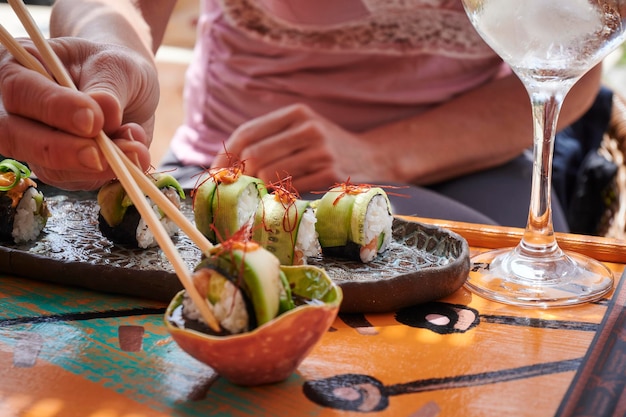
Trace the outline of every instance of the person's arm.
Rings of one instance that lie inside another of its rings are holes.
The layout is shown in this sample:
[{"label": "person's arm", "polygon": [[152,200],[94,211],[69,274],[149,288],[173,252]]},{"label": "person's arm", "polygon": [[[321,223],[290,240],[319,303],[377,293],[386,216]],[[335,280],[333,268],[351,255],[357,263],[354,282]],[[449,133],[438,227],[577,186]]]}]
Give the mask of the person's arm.
[{"label": "person's arm", "polygon": [[[517,156],[532,145],[533,136],[530,100],[526,91],[517,77],[511,75],[468,92],[417,117],[367,132],[364,137],[369,143],[374,143],[384,157],[379,158],[387,163],[386,169],[390,174],[389,179],[420,184],[430,184],[501,164]],[[557,129],[564,128],[582,116],[591,105],[599,89],[601,78],[601,65],[591,71],[576,84],[567,96],[559,117]]]},{"label": "person's arm", "polygon": [[[519,155],[532,145],[532,123],[529,96],[514,74],[485,84],[417,116],[361,133],[349,132],[302,105],[296,105],[281,109],[247,122],[237,129],[225,144],[228,154],[217,155],[213,167],[227,166],[233,157],[244,160],[247,173],[267,181],[276,181],[279,176],[292,175],[294,186],[300,191],[320,190],[334,183],[350,180],[357,183],[401,183],[430,184],[502,164]],[[601,68],[597,67],[581,80],[568,95],[559,119],[559,128],[567,126],[581,116],[590,107],[599,88]]]},{"label": "person's arm", "polygon": [[146,56],[152,56],[157,50],[161,43],[176,0],[56,0],[52,8],[50,24],[50,32],[52,37],[58,37],[65,36],[78,37],[101,43],[112,43],[127,46],[136,51],[146,52]]},{"label": "person's arm", "polygon": [[[150,166],[149,146],[154,125],[154,114],[159,98],[159,87],[154,54],[160,43],[175,0],[56,0],[52,9],[50,29],[51,35],[50,44],[66,67],[80,92],[59,86],[40,75],[21,67],[4,49],[0,48],[0,134],[0,155],[27,162],[40,180],[65,189],[95,189],[115,176],[93,139],[100,131],[104,131],[129,157],[145,170]],[[29,50],[36,51],[29,42],[24,41]]]}]

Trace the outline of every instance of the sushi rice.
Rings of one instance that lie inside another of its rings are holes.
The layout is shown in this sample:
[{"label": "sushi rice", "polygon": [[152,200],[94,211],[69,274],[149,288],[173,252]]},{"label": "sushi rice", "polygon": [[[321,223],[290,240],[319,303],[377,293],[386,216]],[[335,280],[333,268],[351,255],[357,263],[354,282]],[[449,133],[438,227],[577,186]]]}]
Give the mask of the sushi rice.
[{"label": "sushi rice", "polygon": [[29,187],[24,193],[22,198],[16,208],[12,233],[12,237],[16,243],[23,243],[37,239],[47,222],[47,216],[40,215],[41,209],[41,205],[43,201],[43,194],[33,187]]},{"label": "sushi rice", "polygon": [[302,215],[295,244],[295,257],[300,259],[301,263],[295,262],[293,264],[306,264],[306,260],[309,258],[319,256],[321,253],[321,246],[319,242],[318,235],[315,226],[317,220],[314,209],[309,206]]},{"label": "sushi rice", "polygon": [[[139,221],[136,232],[137,246],[143,249],[159,246],[156,239],[143,217]],[[165,215],[165,214],[151,199],[147,198],[149,205],[156,214],[160,222],[169,236],[173,236],[178,232],[179,228],[175,222]],[[171,187],[168,187],[161,190],[164,195],[178,208],[180,208],[181,201],[177,190]]]},{"label": "sushi rice", "polygon": [[[212,305],[212,311],[215,318],[225,330],[232,334],[238,334],[249,330],[248,324],[250,320],[243,296],[238,288],[230,281],[226,281],[223,286],[220,294],[219,301]],[[183,300],[183,310],[185,318],[198,321],[206,325],[210,325],[204,319],[198,307],[194,304],[190,296],[185,292]]]},{"label": "sushi rice", "polygon": [[[387,248],[391,240],[392,230],[393,216],[390,215],[388,201],[383,195],[377,194],[372,199],[368,205],[364,226],[364,240],[369,243],[361,248],[360,256],[363,263],[371,262],[380,253],[384,252]],[[383,236],[383,241],[379,248],[376,244],[381,233]]]},{"label": "sushi rice", "polygon": [[237,227],[235,231],[245,226],[248,228],[252,227],[252,222],[258,206],[259,206],[261,199],[256,183],[249,183],[239,195],[237,202]]}]

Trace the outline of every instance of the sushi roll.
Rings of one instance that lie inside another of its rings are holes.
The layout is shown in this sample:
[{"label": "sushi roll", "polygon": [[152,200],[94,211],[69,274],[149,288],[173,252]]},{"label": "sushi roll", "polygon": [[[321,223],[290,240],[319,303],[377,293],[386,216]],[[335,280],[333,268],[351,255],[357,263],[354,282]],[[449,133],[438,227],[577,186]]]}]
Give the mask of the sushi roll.
[{"label": "sushi roll", "polygon": [[[102,234],[115,243],[123,244],[144,249],[157,246],[158,244],[154,236],[127,194],[119,181],[115,180],[101,187],[98,193],[97,200],[100,208],[98,216],[99,227]],[[181,199],[185,198],[184,191],[176,179],[168,174],[157,174],[151,176],[155,184],[176,207],[180,207]],[[178,231],[178,226],[161,211],[157,205],[151,202],[151,206],[167,232],[169,236],[174,236]]]},{"label": "sushi roll", "polygon": [[300,200],[294,194],[283,192],[276,192],[264,196],[256,212],[252,238],[276,256],[282,265],[302,265],[307,263],[307,258],[321,255],[321,248],[315,226],[317,220],[310,201]]},{"label": "sushi roll", "polygon": [[[223,334],[237,334],[247,332],[270,321],[282,313],[295,307],[287,279],[280,267],[280,262],[275,256],[256,243],[248,240],[235,238],[215,247],[197,266],[192,276],[194,285],[201,295],[206,298],[220,327]],[[183,315],[186,319],[195,320],[206,325],[200,313],[189,295],[185,294],[183,301]]]},{"label": "sushi roll", "polygon": [[17,243],[25,243],[37,239],[45,226],[50,215],[43,193],[37,190],[37,183],[30,178],[31,172],[26,166],[19,162],[11,159],[0,160],[0,241],[13,241]]},{"label": "sushi roll", "polygon": [[244,175],[240,169],[234,168],[222,168],[211,172],[194,192],[193,208],[195,224],[199,231],[215,244],[228,239],[245,225],[250,225],[252,221],[262,197],[268,193],[265,185],[261,180],[250,176]]},{"label": "sushi roll", "polygon": [[363,185],[344,184],[331,189],[317,202],[316,215],[317,220],[316,227],[323,253],[327,256],[351,259],[367,263],[375,259],[377,255],[385,251],[391,241],[393,217],[389,200],[387,194],[382,188]]}]

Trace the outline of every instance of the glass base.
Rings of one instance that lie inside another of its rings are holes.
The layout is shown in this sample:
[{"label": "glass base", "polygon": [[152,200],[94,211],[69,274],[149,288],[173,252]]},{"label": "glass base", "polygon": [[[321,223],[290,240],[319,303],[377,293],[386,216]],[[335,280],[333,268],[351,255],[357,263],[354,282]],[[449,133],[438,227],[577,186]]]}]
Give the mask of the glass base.
[{"label": "glass base", "polygon": [[473,292],[485,298],[502,303],[528,307],[553,307],[574,305],[597,300],[611,291],[614,283],[612,272],[600,262],[580,254],[560,251],[558,255],[544,258],[524,255],[516,247],[485,252],[471,258],[472,265],[466,285]]}]

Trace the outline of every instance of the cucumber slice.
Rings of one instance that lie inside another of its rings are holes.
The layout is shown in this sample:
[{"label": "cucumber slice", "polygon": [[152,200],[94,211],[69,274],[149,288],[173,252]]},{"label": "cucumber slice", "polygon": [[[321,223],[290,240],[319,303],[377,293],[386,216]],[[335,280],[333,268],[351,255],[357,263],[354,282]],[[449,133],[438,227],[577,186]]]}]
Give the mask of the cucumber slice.
[{"label": "cucumber slice", "polygon": [[195,190],[193,204],[193,210],[195,223],[198,230],[212,242],[216,242],[215,233],[211,226],[213,223],[213,216],[212,203],[216,189],[216,183],[210,179],[205,181]]},{"label": "cucumber slice", "polygon": [[379,251],[384,251],[391,237],[391,226],[392,222],[390,202],[384,190],[378,187],[366,189],[359,193],[350,193],[345,191],[344,187],[336,187],[325,194],[319,202],[316,213],[317,220],[316,227],[324,254],[328,256],[352,259],[367,262],[371,261]]},{"label": "cucumber slice", "polygon": [[302,217],[310,202],[303,200],[297,200],[292,204],[285,207],[285,204],[277,199],[275,195],[271,194],[266,194],[263,198],[256,212],[252,239],[261,245],[276,256],[282,265],[294,265],[295,246]]},{"label": "cucumber slice", "polygon": [[319,202],[316,212],[317,221],[316,226],[319,236],[320,244],[325,248],[346,246],[349,242],[362,246],[369,244],[371,239],[366,238],[365,227],[369,204],[375,196],[382,195],[386,200],[388,207],[391,207],[386,193],[381,188],[375,187],[358,194],[345,193],[341,187],[336,187],[326,193]]},{"label": "cucumber slice", "polygon": [[[215,233],[218,240],[225,240],[231,237],[235,233],[245,224],[251,220],[262,197],[267,194],[267,189],[262,181],[251,176],[241,175],[238,180],[232,183],[222,183],[218,185],[212,201],[213,224],[215,228]],[[252,188],[252,195],[245,195]],[[254,201],[249,200],[251,197]]]},{"label": "cucumber slice", "polygon": [[258,327],[268,322],[277,316],[280,310],[281,300],[284,296],[285,289],[281,277],[280,264],[277,258],[264,248],[255,245],[255,249],[242,250],[236,249],[229,253],[220,255],[218,259],[218,267],[236,280],[243,280],[238,282],[240,287],[252,301]]},{"label": "cucumber slice", "polygon": [[320,243],[323,248],[332,247],[345,246],[350,240],[350,230],[354,196],[349,194],[345,194],[341,187],[337,187],[327,191],[317,204],[316,215],[317,218],[316,229],[318,233]]}]

